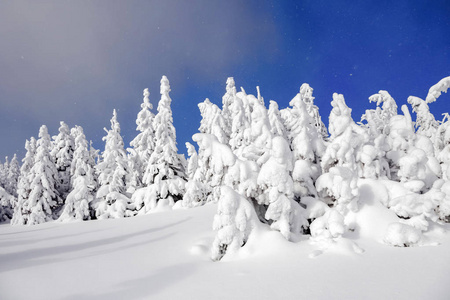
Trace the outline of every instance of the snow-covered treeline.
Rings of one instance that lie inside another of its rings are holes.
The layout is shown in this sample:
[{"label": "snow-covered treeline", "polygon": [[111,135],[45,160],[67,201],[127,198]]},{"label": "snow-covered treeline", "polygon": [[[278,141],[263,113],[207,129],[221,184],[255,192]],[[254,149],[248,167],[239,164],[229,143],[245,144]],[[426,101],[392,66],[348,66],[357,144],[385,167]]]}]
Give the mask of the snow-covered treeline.
[{"label": "snow-covered treeline", "polygon": [[314,100],[313,89],[305,82],[287,108],[281,109],[272,99],[267,107],[259,90],[256,96],[246,93],[243,88],[238,92],[233,78],[228,78],[221,108],[207,99],[198,105],[202,118],[198,133],[192,137],[197,147],[187,142],[188,160],[178,153],[172,116],[169,80],[163,75],[157,114],[153,114],[147,88],[136,122],[138,134],[126,149],[122,139],[116,111],[112,113],[111,128],[105,130],[105,149],[101,154],[88,143],[80,125],[71,129],[62,121],[58,136],[50,138],[45,125],[40,128],[38,140],[31,138],[25,145],[27,152],[20,168],[16,157],[0,166],[0,219],[11,219],[11,223],[31,225],[53,220],[66,221],[129,217],[164,208],[190,208],[218,201],[218,210],[213,222],[217,234],[213,244],[212,259],[217,260],[243,246],[260,226],[266,226],[280,233],[286,240],[296,241],[305,234],[316,243],[326,243],[345,238],[346,233],[358,230],[358,212],[361,208],[360,188],[363,183],[379,185],[385,192],[382,208],[396,215],[396,220],[388,226],[382,241],[395,246],[423,245],[423,235],[431,227],[450,220],[450,121],[447,113],[440,122],[431,114],[428,106],[450,87],[450,76],[431,87],[425,100],[412,96],[407,100],[416,116],[414,122],[409,108],[404,104],[399,115],[397,104],[387,91],[380,91],[368,98],[377,105],[367,110],[358,123],[353,119],[343,95],[335,93],[332,97],[328,130],[324,125]]},{"label": "snow-covered treeline", "polygon": [[164,75],[161,81],[161,98],[156,116],[151,112],[152,106],[149,100],[149,91],[144,89],[144,99],[136,121],[138,134],[126,150],[120,131],[120,127],[115,109],[112,116],[110,129],[105,128],[105,149],[100,154],[86,138],[82,127],[69,128],[67,124],[61,122],[58,135],[51,138],[45,125],[40,128],[38,140],[33,137],[26,141],[25,147],[27,152],[20,167],[16,156],[9,162],[7,157],[5,163],[0,165],[0,217],[3,222],[11,219],[11,225],[32,225],[55,220],[62,221],[85,220],[128,217],[145,213],[157,207],[170,207],[184,196],[186,182],[185,167],[186,163],[183,155],[178,154],[175,130],[172,117],[169,80]]}]

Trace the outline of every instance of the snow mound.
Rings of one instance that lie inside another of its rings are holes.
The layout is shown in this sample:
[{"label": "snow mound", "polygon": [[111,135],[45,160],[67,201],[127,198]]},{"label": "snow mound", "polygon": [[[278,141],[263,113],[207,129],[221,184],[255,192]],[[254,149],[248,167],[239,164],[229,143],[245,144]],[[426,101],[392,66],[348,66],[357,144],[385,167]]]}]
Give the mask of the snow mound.
[{"label": "snow mound", "polygon": [[388,226],[384,240],[388,244],[393,246],[402,247],[408,247],[418,245],[421,241],[422,235],[421,231],[409,225],[400,223],[392,223]]}]

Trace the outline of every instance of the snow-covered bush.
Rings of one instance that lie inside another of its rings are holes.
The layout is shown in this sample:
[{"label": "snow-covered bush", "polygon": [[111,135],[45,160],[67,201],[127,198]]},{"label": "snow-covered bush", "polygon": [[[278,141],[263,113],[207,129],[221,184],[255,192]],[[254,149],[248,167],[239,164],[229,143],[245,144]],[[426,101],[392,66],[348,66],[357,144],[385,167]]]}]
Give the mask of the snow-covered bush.
[{"label": "snow-covered bush", "polygon": [[218,209],[213,221],[213,229],[217,232],[212,246],[211,257],[214,261],[218,261],[226,254],[235,252],[246,243],[254,227],[257,220],[254,210],[250,203],[238,193],[228,186],[222,186],[220,189],[220,198],[218,204]]},{"label": "snow-covered bush", "polygon": [[388,244],[393,246],[402,247],[408,247],[417,245],[421,241],[422,237],[421,231],[409,225],[400,223],[393,223],[388,226],[385,236],[384,241]]},{"label": "snow-covered bush", "polygon": [[344,216],[336,209],[327,209],[325,213],[321,216],[317,218],[311,223],[310,228],[311,236],[314,240],[319,241],[323,240],[336,239],[342,236],[346,232],[346,227],[344,221]]},{"label": "snow-covered bush", "polygon": [[319,177],[316,183],[317,190],[320,198],[324,200],[329,206],[336,207],[341,214],[345,214],[349,211],[356,211],[358,206],[357,204],[359,196],[359,191],[357,185],[357,177],[354,171],[346,167],[338,167],[333,167],[326,173]]}]

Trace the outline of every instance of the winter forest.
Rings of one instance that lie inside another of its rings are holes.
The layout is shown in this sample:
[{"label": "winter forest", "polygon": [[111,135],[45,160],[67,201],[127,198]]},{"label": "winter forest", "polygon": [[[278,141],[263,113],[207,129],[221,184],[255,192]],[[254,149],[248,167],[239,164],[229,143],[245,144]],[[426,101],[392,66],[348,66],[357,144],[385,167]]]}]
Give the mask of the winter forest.
[{"label": "winter forest", "polygon": [[[327,129],[314,102],[313,89],[305,82],[286,108],[280,109],[276,101],[265,102],[258,87],[256,96],[237,89],[233,77],[227,79],[221,108],[207,99],[198,105],[202,118],[198,132],[191,137],[195,144],[186,143],[188,158],[178,152],[172,116],[169,80],[163,75],[160,88],[161,97],[155,114],[146,88],[136,122],[137,134],[128,147],[123,142],[116,110],[112,115],[110,127],[105,129],[104,151],[95,150],[80,126],[70,127],[62,121],[57,135],[51,137],[45,125],[40,128],[38,138],[31,137],[25,144],[26,154],[20,163],[16,156],[0,165],[0,219],[14,226],[40,224],[46,222],[83,221],[133,217],[167,209],[188,209],[217,202],[217,211],[211,223],[216,235],[211,248],[210,259],[217,261],[243,247],[259,227],[266,227],[277,232],[287,241],[297,242],[306,238],[318,243],[327,243],[344,239],[348,233],[359,231],[361,218],[357,214],[364,206],[361,202],[361,184],[376,185],[382,195],[380,202],[372,208],[395,213],[396,221],[389,224],[383,238],[384,245],[401,247],[420,246],[433,242],[427,235],[429,229],[450,222],[450,122],[448,113],[437,121],[429,108],[450,86],[450,77],[446,77],[431,87],[425,100],[412,96],[407,99],[408,105],[399,107],[387,91],[381,90],[368,98],[368,108],[359,119],[353,118],[342,94],[333,93]],[[356,252],[363,252],[356,243],[352,246]]]}]

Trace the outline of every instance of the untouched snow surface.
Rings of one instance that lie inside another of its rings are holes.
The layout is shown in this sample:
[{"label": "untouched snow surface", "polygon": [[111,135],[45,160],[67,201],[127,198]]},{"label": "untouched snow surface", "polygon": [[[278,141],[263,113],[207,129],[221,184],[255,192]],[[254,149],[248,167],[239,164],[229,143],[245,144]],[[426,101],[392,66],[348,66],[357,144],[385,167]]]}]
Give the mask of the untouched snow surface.
[{"label": "untouched snow surface", "polygon": [[[369,182],[360,186],[361,196],[360,211],[354,216],[360,227],[333,244],[324,246],[317,242],[313,243],[304,235],[295,242],[287,242],[280,233],[259,225],[243,249],[231,256],[225,256],[221,262],[213,262],[210,258],[210,250],[215,234],[211,226],[218,205],[210,204],[196,208],[159,212],[131,218],[71,223],[50,222],[30,227],[0,225],[0,299],[9,299],[448,299],[450,292],[450,243],[449,226],[432,229],[427,237],[434,242],[428,246],[403,248],[388,246],[382,243],[381,238],[388,225],[397,220],[396,216],[385,209],[374,196],[383,197],[379,186]],[[379,222],[375,228],[372,221]]]}]

